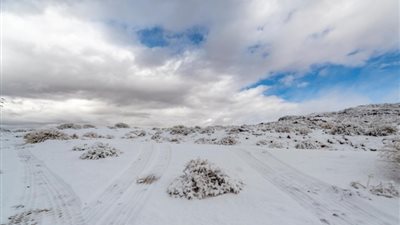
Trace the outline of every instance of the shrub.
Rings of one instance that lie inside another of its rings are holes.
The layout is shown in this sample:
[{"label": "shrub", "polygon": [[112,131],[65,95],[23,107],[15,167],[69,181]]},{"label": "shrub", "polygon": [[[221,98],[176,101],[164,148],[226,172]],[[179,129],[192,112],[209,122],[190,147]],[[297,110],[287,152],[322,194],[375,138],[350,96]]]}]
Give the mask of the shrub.
[{"label": "shrub", "polygon": [[85,124],[82,126],[84,129],[93,128],[97,128],[93,125],[89,124]]},{"label": "shrub", "polygon": [[128,124],[120,122],[121,123],[117,123],[113,126],[116,128],[129,128],[130,126]]},{"label": "shrub", "polygon": [[149,174],[151,175],[148,175],[144,177],[137,179],[136,183],[137,182],[139,184],[151,184],[158,180],[159,178],[159,177],[153,174]]},{"label": "shrub", "polygon": [[142,137],[146,136],[146,131],[142,130],[133,130],[135,131],[131,131],[125,134],[123,138],[132,139],[140,137]]},{"label": "shrub", "polygon": [[198,144],[214,144],[217,139],[215,138],[210,139],[208,138],[200,138],[194,141],[196,142],[193,143]]},{"label": "shrub", "polygon": [[379,196],[387,197],[388,198],[399,197],[400,193],[399,193],[398,189],[394,183],[394,182],[383,183],[381,182],[377,185],[369,185],[367,182],[367,185],[364,185],[358,182],[351,182],[350,185],[351,186],[356,189],[367,190],[372,194]]},{"label": "shrub", "polygon": [[161,136],[162,132],[160,131],[158,131],[152,135],[151,139],[155,141],[160,142],[162,138]]},{"label": "shrub", "polygon": [[194,133],[194,129],[186,127],[182,125],[178,125],[176,126],[175,126],[171,128],[170,129],[170,134],[173,135],[182,135],[187,136],[189,134]]},{"label": "shrub", "polygon": [[390,183],[381,183],[375,186],[371,185],[369,189],[370,192],[375,195],[387,197],[388,198],[399,197],[399,192],[394,183],[392,182],[388,182]]},{"label": "shrub", "polygon": [[84,134],[81,136],[88,138],[100,138],[104,137],[94,132],[88,132]]},{"label": "shrub", "polygon": [[82,159],[86,159],[95,160],[110,157],[115,157],[119,156],[122,152],[121,152],[108,144],[98,142],[92,145],[93,146],[88,147],[88,151],[84,153],[79,157]]},{"label": "shrub", "polygon": [[275,132],[280,133],[290,133],[291,131],[290,127],[288,126],[278,125],[275,129],[274,128]]},{"label": "shrub", "polygon": [[195,198],[200,199],[221,195],[227,193],[233,193],[237,194],[241,191],[243,187],[243,183],[241,181],[232,179],[227,175],[219,168],[206,160],[198,159],[189,161],[183,170],[184,174],[173,181],[170,185],[167,190],[168,194],[173,197],[181,197],[189,199]]},{"label": "shrub", "polygon": [[229,136],[225,137],[221,139],[217,142],[216,143],[216,144],[223,145],[234,145],[238,143],[235,138],[231,137],[232,136]]},{"label": "shrub", "polygon": [[299,127],[301,128],[296,128],[296,132],[297,131],[302,135],[307,135],[312,132],[311,131],[309,128],[305,127]]},{"label": "shrub", "polygon": [[394,134],[398,133],[397,132],[397,128],[389,125],[378,125],[380,126],[375,126],[370,129],[366,134],[366,135],[373,136],[386,136]]},{"label": "shrub", "polygon": [[62,129],[60,130],[65,129],[81,129],[82,127],[82,126],[77,124],[71,123],[64,123],[66,124],[62,124],[58,126],[57,125],[57,129]]},{"label": "shrub", "polygon": [[309,140],[306,140],[301,142],[296,144],[295,147],[297,149],[317,149],[319,146],[314,143],[313,142]]},{"label": "shrub", "polygon": [[355,135],[361,135],[365,134],[365,130],[361,127],[357,125],[353,124],[336,124],[332,126],[329,133],[333,135],[350,135],[348,136]]},{"label": "shrub", "polygon": [[76,134],[74,134],[69,137],[72,139],[79,139],[79,136]]},{"label": "shrub", "polygon": [[94,132],[88,132],[82,135],[82,136],[86,138],[96,139],[97,138],[101,138],[112,139],[115,137],[112,135],[108,135],[104,136],[96,133]]},{"label": "shrub", "polygon": [[24,140],[25,138],[26,143],[38,143],[43,142],[47,140],[67,140],[71,138],[67,135],[67,134],[57,130],[53,129],[44,129],[46,130],[42,130],[34,131],[30,132],[24,135]]}]

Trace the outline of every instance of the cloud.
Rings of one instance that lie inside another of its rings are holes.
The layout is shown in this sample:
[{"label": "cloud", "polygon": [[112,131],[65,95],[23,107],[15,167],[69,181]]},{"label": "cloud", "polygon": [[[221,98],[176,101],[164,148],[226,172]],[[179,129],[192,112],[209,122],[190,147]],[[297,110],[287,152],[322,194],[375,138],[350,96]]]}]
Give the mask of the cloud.
[{"label": "cloud", "polygon": [[[3,15],[3,84],[2,93],[7,99],[3,120],[8,123],[25,122],[53,122],[71,120],[80,121],[113,122],[121,119],[142,125],[195,124],[208,124],[253,123],[276,118],[300,108],[301,103],[293,103],[276,96],[265,96],[268,87],[262,86],[250,89],[244,88],[279,71],[293,71],[299,75],[311,69],[313,65],[328,63],[348,66],[363,65],[370,57],[398,48],[398,3],[392,0],[374,1],[317,1],[313,0],[281,1],[167,1],[119,1],[115,2],[81,1],[5,1]],[[282,83],[308,89],[307,82],[295,83],[299,77],[287,76]],[[308,109],[318,109],[308,104]],[[360,103],[366,101],[355,98]]]}]

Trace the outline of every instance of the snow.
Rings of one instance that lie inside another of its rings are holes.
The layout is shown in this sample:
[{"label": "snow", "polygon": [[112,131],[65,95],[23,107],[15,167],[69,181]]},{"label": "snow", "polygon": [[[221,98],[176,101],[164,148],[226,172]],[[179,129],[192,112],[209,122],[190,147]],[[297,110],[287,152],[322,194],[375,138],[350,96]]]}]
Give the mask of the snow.
[{"label": "snow", "polygon": [[[204,128],[177,126],[170,128],[119,128],[76,126],[69,124],[61,130],[69,135],[77,134],[78,138],[66,140],[49,140],[34,144],[24,144],[23,137],[29,130],[2,131],[1,142],[1,223],[7,224],[9,217],[43,225],[67,224],[74,225],[137,224],[148,225],[165,224],[184,225],[216,224],[220,225],[267,224],[399,224],[399,197],[390,198],[374,195],[366,190],[356,189],[351,186],[352,182],[375,185],[392,182],[398,190],[399,184],[398,167],[380,158],[380,149],[384,148],[386,140],[394,139],[397,135],[381,136],[351,135],[334,135],[308,121],[317,118],[323,118],[328,121],[343,120],[357,123],[384,115],[386,121],[395,127],[399,126],[398,114],[392,113],[389,106],[383,105],[381,115],[378,106],[363,107],[337,113],[329,113],[304,117],[287,117],[275,123],[224,127],[218,126]],[[168,187],[181,174],[188,161],[198,158],[208,160],[232,178],[242,181],[244,185],[239,193],[226,193],[222,195],[200,199],[172,198],[167,191]],[[94,160],[81,160],[80,156],[89,150],[73,151],[75,146],[91,146],[97,142],[108,144],[123,153],[118,156]],[[311,144],[316,149],[297,149],[296,145],[303,142]],[[137,182],[149,175],[158,178],[149,183]],[[91,138],[82,137],[87,132],[95,132],[99,136]],[[238,142],[223,141],[225,137],[230,137]],[[287,125],[297,120],[304,124]],[[356,117],[357,112],[364,117]],[[394,105],[395,113],[398,106]]]}]

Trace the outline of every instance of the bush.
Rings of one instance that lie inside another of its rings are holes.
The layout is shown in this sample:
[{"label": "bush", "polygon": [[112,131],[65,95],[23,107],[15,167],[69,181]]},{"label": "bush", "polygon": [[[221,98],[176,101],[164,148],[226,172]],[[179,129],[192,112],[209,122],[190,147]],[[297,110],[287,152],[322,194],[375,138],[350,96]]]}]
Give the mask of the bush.
[{"label": "bush", "polygon": [[369,189],[370,192],[375,195],[380,196],[386,197],[388,198],[399,197],[399,192],[394,183],[392,182],[388,182],[390,183],[381,183],[375,186],[371,185]]},{"label": "bush", "polygon": [[294,129],[297,131],[302,135],[307,135],[312,132],[311,131],[309,128],[305,127],[302,127]]},{"label": "bush", "polygon": [[194,141],[196,142],[193,143],[198,144],[214,144],[217,139],[215,138],[210,139],[208,138],[200,138]]},{"label": "bush", "polygon": [[221,139],[217,142],[216,143],[216,144],[223,145],[234,145],[238,143],[235,138],[234,138],[230,136],[226,137],[225,137]]},{"label": "bush", "polygon": [[88,132],[84,134],[81,136],[88,138],[102,138],[102,136],[94,132]]},{"label": "bush", "polygon": [[67,135],[67,134],[57,130],[53,129],[44,129],[46,130],[42,130],[34,131],[30,132],[24,135],[24,140],[25,138],[26,143],[38,143],[43,142],[47,140],[67,140],[71,138]]},{"label": "bush", "polygon": [[94,132],[88,132],[82,135],[82,136],[86,138],[93,138],[91,139],[101,138],[112,139],[115,137],[112,135],[105,135],[107,136],[100,135]]},{"label": "bush", "polygon": [[95,160],[110,157],[115,157],[119,156],[122,152],[121,152],[108,144],[98,142],[92,145],[93,146],[88,147],[88,151],[84,153],[79,157],[82,159],[86,159]]},{"label": "bush", "polygon": [[194,133],[194,129],[186,127],[182,125],[178,125],[176,126],[175,126],[171,128],[170,129],[170,134],[173,135],[182,135],[187,136],[189,134]]},{"label": "bush", "polygon": [[357,125],[353,124],[337,124],[332,126],[329,133],[333,135],[350,135],[348,136],[355,135],[362,135],[366,133],[364,129],[361,127]]},{"label": "bush", "polygon": [[173,181],[170,185],[167,190],[168,194],[173,197],[181,197],[189,199],[195,198],[200,199],[221,195],[227,193],[233,193],[237,194],[241,191],[243,187],[243,183],[240,181],[231,179],[228,175],[225,174],[222,170],[206,160],[197,159],[189,161],[183,170],[184,174]]},{"label": "bush", "polygon": [[131,131],[125,134],[123,138],[130,139],[139,138],[137,137],[142,137],[146,136],[146,131],[142,130],[133,130],[135,131]]},{"label": "bush", "polygon": [[60,130],[65,129],[81,129],[82,127],[81,125],[70,123],[64,123],[66,124],[62,124],[58,126],[57,125],[57,129],[62,129]]},{"label": "bush", "polygon": [[366,134],[366,135],[373,136],[385,136],[392,135],[397,133],[397,128],[389,125],[378,125],[380,126],[375,126],[370,129]]},{"label": "bush", "polygon": [[86,124],[82,126],[84,129],[93,128],[97,128],[93,125],[89,124]]},{"label": "bush", "polygon": [[316,145],[316,144],[309,140],[304,140],[306,141],[303,141],[299,143],[298,142],[295,146],[296,149],[316,149],[320,147],[321,146]]},{"label": "bush", "polygon": [[275,132],[280,133],[290,133],[291,131],[290,127],[288,126],[278,125],[275,129],[274,128]]},{"label": "bush", "polygon": [[159,179],[159,177],[153,174],[149,174],[151,175],[148,175],[144,177],[137,179],[136,183],[137,182],[139,184],[151,184],[155,182]]},{"label": "bush", "polygon": [[113,126],[116,128],[129,128],[130,126],[128,124],[120,122],[121,123],[117,123]]},{"label": "bush", "polygon": [[162,137],[161,136],[162,132],[160,131],[158,131],[152,135],[151,138],[153,140],[157,142],[161,142]]},{"label": "bush", "polygon": [[366,190],[370,192],[372,194],[379,196],[387,197],[388,198],[399,197],[399,193],[398,189],[394,183],[394,182],[383,183],[381,182],[377,185],[368,185],[370,184],[364,185],[358,182],[351,182],[350,185],[351,186],[356,189]]}]

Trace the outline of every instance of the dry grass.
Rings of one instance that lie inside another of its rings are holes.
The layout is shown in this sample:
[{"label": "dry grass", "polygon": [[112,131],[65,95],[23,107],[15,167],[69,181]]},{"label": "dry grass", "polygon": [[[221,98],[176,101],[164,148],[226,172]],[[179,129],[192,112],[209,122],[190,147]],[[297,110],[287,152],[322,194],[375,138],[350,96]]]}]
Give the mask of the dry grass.
[{"label": "dry grass", "polygon": [[149,174],[151,175],[144,176],[146,177],[138,178],[136,182],[139,184],[146,184],[148,185],[153,183],[157,181],[158,179],[159,181],[159,177],[153,174]]}]

